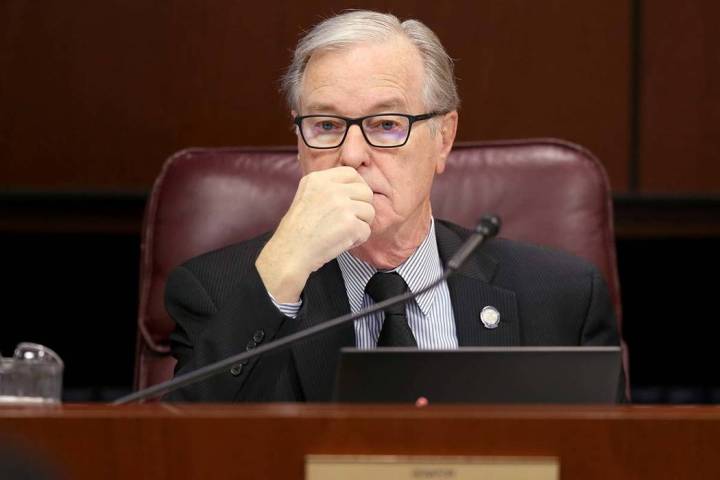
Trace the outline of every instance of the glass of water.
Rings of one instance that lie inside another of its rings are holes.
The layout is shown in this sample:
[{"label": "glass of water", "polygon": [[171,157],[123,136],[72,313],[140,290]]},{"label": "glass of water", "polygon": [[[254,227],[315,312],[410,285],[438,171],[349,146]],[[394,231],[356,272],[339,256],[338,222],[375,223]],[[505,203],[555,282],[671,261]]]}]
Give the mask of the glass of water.
[{"label": "glass of water", "polygon": [[0,356],[0,404],[60,404],[62,389],[62,380],[64,364],[59,355],[49,348],[39,344],[26,342],[18,344],[12,357],[5,358]]}]

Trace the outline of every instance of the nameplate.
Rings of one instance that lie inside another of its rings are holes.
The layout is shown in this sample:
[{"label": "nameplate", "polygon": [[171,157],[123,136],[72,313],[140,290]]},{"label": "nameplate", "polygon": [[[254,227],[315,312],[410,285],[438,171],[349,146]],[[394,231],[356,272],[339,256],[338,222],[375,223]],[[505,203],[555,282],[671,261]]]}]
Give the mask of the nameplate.
[{"label": "nameplate", "polygon": [[559,459],[551,457],[503,457],[407,456],[357,456],[335,455],[311,455],[306,457],[305,472],[306,480],[437,480],[474,480],[481,479],[504,480],[559,480]]}]

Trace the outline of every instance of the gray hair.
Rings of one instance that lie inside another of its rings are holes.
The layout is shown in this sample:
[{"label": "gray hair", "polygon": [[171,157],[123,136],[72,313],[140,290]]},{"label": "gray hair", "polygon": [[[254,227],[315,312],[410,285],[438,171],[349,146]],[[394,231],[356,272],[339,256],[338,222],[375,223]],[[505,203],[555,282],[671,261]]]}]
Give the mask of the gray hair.
[{"label": "gray hair", "polygon": [[299,111],[299,93],[304,71],[311,56],[316,52],[342,49],[359,43],[384,40],[394,35],[401,35],[408,39],[418,50],[423,61],[425,75],[423,89],[423,100],[427,109],[431,111],[448,112],[458,108],[460,102],[455,82],[453,60],[446,52],[436,34],[421,22],[413,19],[402,22],[394,15],[362,10],[346,12],[323,21],[311,29],[299,42],[295,50],[292,62],[282,80],[282,89],[292,110]]}]

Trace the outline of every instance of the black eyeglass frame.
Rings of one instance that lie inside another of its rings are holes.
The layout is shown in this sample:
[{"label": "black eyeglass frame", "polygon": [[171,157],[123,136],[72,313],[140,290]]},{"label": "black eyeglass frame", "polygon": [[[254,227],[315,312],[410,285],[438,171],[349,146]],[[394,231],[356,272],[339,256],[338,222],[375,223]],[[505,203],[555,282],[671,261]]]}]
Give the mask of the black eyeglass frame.
[{"label": "black eyeglass frame", "polygon": [[[340,147],[344,142],[351,126],[358,125],[364,138],[369,145],[376,148],[398,148],[404,146],[409,140],[413,124],[416,122],[429,119],[444,113],[436,111],[418,115],[413,115],[401,113],[382,113],[353,118],[327,114],[323,115],[316,114],[300,116],[295,116],[293,122],[298,128],[304,143],[310,148],[317,149],[332,149]],[[379,116],[399,116],[407,118],[409,122],[406,138],[402,144],[389,146],[375,145],[369,140],[361,123],[366,119]],[[321,147],[311,146],[306,139],[301,124],[303,120],[308,118],[334,118],[344,120],[346,124],[345,132],[337,145],[328,147]]]}]

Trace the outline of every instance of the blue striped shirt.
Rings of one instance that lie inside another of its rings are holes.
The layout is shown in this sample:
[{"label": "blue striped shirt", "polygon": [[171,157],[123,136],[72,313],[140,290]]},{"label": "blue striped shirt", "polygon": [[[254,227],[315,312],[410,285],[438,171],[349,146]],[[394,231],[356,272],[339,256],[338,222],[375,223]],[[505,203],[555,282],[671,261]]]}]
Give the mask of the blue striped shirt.
[{"label": "blue striped shirt", "polygon": [[[458,347],[458,342],[448,284],[444,282],[433,289],[420,295],[406,304],[406,313],[409,325],[420,349],[454,349]],[[416,251],[402,264],[391,271],[397,272],[404,280],[412,292],[418,291],[442,275],[443,267],[437,247],[433,218],[428,234]],[[343,252],[337,259],[343,276],[351,312],[355,313],[373,304],[372,298],[364,292],[368,281],[378,270],[370,264],[356,258],[347,252]],[[384,312],[380,312],[355,321],[356,347],[363,349],[375,348],[383,324]],[[301,307],[301,302],[286,304],[280,304],[270,297],[282,313],[294,318]]]}]

